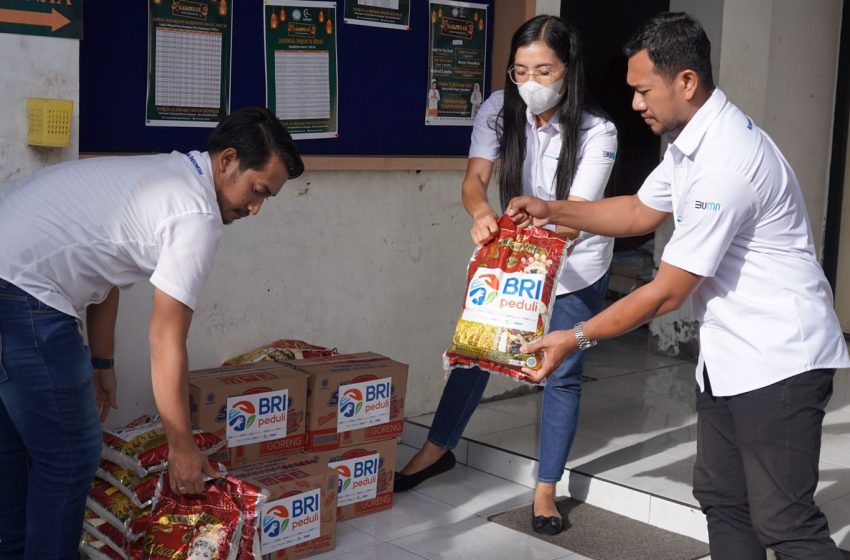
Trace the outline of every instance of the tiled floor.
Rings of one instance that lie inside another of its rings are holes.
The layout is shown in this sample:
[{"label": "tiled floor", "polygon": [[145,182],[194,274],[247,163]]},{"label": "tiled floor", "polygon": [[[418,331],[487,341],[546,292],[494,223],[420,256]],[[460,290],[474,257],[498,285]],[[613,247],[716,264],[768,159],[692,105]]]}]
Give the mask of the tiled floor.
[{"label": "tiled floor", "polygon": [[[639,330],[629,335],[602,343],[588,355],[579,430],[567,465],[568,471],[558,491],[633,518],[706,541],[705,522],[691,493],[691,470],[695,456],[694,365],[689,362],[653,355],[646,351],[646,330]],[[538,453],[539,417],[542,393],[482,404],[474,415],[462,441],[455,452],[463,466],[425,483],[410,493],[397,495],[394,509],[339,524],[337,550],[317,558],[342,557],[356,551],[356,558],[373,559],[511,558],[580,560],[583,556],[486,521],[486,516],[530,503]],[[832,535],[841,548],[850,550],[850,370],[842,370],[836,375],[834,392],[825,421],[820,483],[816,497],[829,518]],[[431,415],[409,419],[397,462],[402,466],[425,438]]]}]

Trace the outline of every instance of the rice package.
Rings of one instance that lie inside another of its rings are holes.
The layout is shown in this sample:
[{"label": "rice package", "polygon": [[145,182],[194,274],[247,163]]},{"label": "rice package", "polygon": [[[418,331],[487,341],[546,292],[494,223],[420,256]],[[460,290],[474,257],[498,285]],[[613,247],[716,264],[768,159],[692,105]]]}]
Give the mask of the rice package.
[{"label": "rice package", "polygon": [[518,228],[509,217],[503,216],[497,221],[501,231],[493,240],[476,248],[468,265],[466,295],[451,343],[444,357],[446,372],[456,367],[479,367],[488,371],[505,374],[521,381],[528,381],[521,371],[524,366],[535,370],[541,366],[538,356],[520,353],[520,347],[541,337],[548,332],[549,319],[558,279],[565,263],[569,243],[563,238],[548,230],[536,227]]},{"label": "rice package", "polygon": [[180,496],[171,492],[165,473],[159,483],[149,524],[142,542],[142,560],[171,560],[177,558],[218,560],[259,559],[259,539],[256,527],[259,508],[269,497],[264,490],[229,476],[214,482],[204,494]]},{"label": "rice package", "polygon": [[336,347],[331,349],[311,344],[300,340],[280,339],[225,361],[221,366],[230,366],[257,363],[263,361],[281,362],[296,359],[309,359],[337,355]]},{"label": "rice package", "polygon": [[[104,445],[101,454],[103,459],[130,470],[139,477],[164,470],[167,466],[168,445],[164,429],[158,416],[140,418],[123,427],[103,432]],[[196,444],[205,454],[211,454],[223,447],[225,442],[212,433],[197,430],[192,434]]]}]

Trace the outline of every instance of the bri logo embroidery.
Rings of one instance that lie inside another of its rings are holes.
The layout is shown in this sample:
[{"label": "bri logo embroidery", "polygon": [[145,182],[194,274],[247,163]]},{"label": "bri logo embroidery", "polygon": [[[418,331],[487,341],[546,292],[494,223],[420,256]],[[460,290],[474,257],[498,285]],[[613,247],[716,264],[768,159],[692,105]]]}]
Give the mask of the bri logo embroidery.
[{"label": "bri logo embroidery", "polygon": [[617,160],[616,159],[616,152],[607,151],[602,151],[603,158],[613,161]]}]

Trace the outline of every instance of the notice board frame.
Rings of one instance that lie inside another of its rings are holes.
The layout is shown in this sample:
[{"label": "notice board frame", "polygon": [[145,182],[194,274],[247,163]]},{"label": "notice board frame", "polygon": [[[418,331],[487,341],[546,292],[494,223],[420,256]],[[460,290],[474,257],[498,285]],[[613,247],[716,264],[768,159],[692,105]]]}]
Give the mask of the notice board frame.
[{"label": "notice board frame", "polygon": [[[411,30],[403,31],[337,22],[340,96],[339,138],[297,141],[304,155],[327,156],[466,156],[472,127],[425,126],[426,93],[429,86],[428,65],[429,4],[427,0],[414,0],[411,4]],[[174,127],[151,127],[145,125],[145,99],[147,64],[147,1],[122,2],[119,10],[109,0],[87,0],[83,15],[86,32],[80,43],[80,151],[84,153],[135,153],[181,151],[205,148],[210,129]],[[230,5],[234,11],[230,109],[265,104],[264,61],[262,25],[263,3],[259,0],[231,0]],[[488,27],[485,96],[490,94],[490,61],[493,45],[494,0],[475,0],[488,6]],[[337,0],[337,17],[344,13],[344,0]]]}]

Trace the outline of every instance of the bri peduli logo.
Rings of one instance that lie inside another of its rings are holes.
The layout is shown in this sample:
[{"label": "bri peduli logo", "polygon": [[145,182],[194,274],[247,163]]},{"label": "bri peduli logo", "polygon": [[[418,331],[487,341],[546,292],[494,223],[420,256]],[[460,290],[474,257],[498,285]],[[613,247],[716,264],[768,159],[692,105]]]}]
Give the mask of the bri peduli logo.
[{"label": "bri peduli logo", "polygon": [[340,411],[345,417],[350,418],[359,413],[363,406],[363,394],[358,388],[349,388],[343,394],[340,403]]},{"label": "bri peduli logo", "polygon": [[286,507],[282,505],[276,505],[267,511],[263,519],[263,534],[271,538],[279,536],[286,528],[289,524],[289,513]]},{"label": "bri peduli logo", "polygon": [[228,413],[228,422],[230,427],[235,431],[240,432],[245,430],[251,426],[256,419],[256,410],[253,403],[249,401],[237,401]]},{"label": "bri peduli logo", "polygon": [[473,281],[470,286],[469,297],[472,303],[479,306],[487,304],[494,300],[497,296],[499,288],[499,280],[497,276],[493,274],[483,274]]},{"label": "bri peduli logo", "polygon": [[339,474],[338,490],[338,494],[342,492],[350,487],[352,482],[352,474],[350,468],[345,465],[339,465],[335,467]]}]

